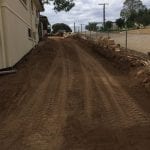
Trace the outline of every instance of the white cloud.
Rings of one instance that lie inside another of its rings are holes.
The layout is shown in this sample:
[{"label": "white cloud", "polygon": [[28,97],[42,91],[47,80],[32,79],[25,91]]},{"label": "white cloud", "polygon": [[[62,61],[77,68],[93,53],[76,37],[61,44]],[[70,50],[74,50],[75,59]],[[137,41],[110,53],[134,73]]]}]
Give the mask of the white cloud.
[{"label": "white cloud", "polygon": [[[103,20],[103,6],[99,6],[98,4],[102,2],[103,3],[109,3],[108,7],[107,5],[106,8],[106,20],[111,20],[113,21],[120,16],[120,11],[123,5],[124,0],[102,0],[104,1],[98,0],[75,0],[76,5],[75,6],[70,12],[62,12],[56,13],[53,9],[53,5],[45,5],[45,12],[44,12],[40,14],[45,15],[48,17],[49,21],[51,24],[58,23],[65,23],[71,26],[73,26],[73,23],[76,22],[76,24],[88,24],[88,22],[94,22],[94,21],[98,22],[102,22]],[[150,7],[150,1],[148,0],[143,0],[143,4],[148,5],[146,6]]]}]

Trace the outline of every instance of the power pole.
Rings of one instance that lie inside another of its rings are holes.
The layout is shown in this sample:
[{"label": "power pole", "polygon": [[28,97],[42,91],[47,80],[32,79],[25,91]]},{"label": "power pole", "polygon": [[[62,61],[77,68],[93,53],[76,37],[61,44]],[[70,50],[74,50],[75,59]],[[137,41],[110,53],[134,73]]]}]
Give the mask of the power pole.
[{"label": "power pole", "polygon": [[82,29],[84,28],[82,28],[84,24],[81,24],[81,32],[82,34]]},{"label": "power pole", "polygon": [[74,21],[74,34],[76,31],[76,26]]},{"label": "power pole", "polygon": [[106,5],[108,5],[108,3],[101,3],[97,5],[102,5],[103,7],[103,27],[105,31],[105,27],[106,17],[105,12],[106,14],[105,9],[106,11]]}]

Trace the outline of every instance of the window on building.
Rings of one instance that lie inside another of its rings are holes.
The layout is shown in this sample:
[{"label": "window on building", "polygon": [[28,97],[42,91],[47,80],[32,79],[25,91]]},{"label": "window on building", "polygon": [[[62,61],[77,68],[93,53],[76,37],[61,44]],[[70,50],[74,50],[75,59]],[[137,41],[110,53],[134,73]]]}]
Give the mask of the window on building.
[{"label": "window on building", "polygon": [[31,38],[32,38],[32,32],[30,28],[28,28],[28,37]]}]

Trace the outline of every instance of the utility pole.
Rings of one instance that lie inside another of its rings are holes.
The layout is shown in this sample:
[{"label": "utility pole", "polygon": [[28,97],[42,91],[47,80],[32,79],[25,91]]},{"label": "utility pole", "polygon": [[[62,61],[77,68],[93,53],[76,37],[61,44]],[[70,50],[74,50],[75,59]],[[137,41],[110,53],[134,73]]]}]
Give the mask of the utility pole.
[{"label": "utility pole", "polygon": [[83,31],[83,26],[86,24],[81,24],[81,34]]},{"label": "utility pole", "polygon": [[84,24],[81,24],[81,34],[82,32],[82,25]]},{"label": "utility pole", "polygon": [[97,5],[102,5],[103,7],[103,27],[105,31],[105,27],[106,17],[105,13],[106,7],[107,4],[108,6],[108,3],[101,3]]},{"label": "utility pole", "polygon": [[127,52],[128,44],[128,32],[127,25],[127,21],[125,20],[126,24],[125,26],[126,34],[126,50]]},{"label": "utility pole", "polygon": [[76,31],[76,26],[74,21],[74,34]]}]

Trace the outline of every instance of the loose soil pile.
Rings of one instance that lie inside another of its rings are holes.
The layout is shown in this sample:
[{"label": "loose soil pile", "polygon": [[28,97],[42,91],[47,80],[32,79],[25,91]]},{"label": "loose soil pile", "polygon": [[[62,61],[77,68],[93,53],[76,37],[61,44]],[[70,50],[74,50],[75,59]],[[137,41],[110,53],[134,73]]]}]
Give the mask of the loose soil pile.
[{"label": "loose soil pile", "polygon": [[116,50],[110,48],[107,46],[101,46],[101,44],[97,42],[87,39],[83,38],[78,35],[73,37],[76,39],[80,39],[81,40],[87,44],[95,51],[111,62],[113,65],[115,67],[121,71],[122,71],[130,75],[131,77],[131,78],[135,79],[136,83],[135,82],[136,86],[142,85],[143,88],[144,86],[149,93],[150,91],[150,61],[149,56],[143,53],[132,50],[125,50],[124,48],[120,48],[120,50],[118,51],[114,51]]}]

